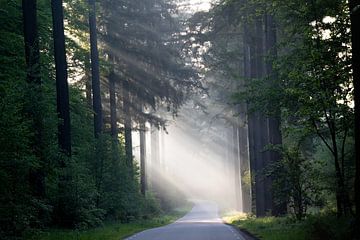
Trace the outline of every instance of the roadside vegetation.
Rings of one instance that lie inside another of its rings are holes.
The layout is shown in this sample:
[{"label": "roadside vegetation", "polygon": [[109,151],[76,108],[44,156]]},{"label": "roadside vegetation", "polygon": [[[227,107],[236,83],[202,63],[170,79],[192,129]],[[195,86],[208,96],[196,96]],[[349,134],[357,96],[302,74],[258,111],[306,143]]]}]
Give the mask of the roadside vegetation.
[{"label": "roadside vegetation", "polygon": [[111,240],[115,240],[124,239],[129,236],[147,229],[158,227],[169,224],[175,221],[179,218],[183,216],[189,211],[191,210],[191,204],[186,204],[185,206],[181,207],[152,218],[148,219],[135,220],[128,223],[115,222],[110,222],[106,223],[102,226],[94,229],[86,230],[54,230],[54,229],[47,231],[37,233],[39,234],[31,235],[33,236],[26,239],[31,240],[104,240],[102,239]]},{"label": "roadside vegetation", "polygon": [[256,218],[253,216],[236,213],[227,214],[222,218],[225,222],[246,231],[259,239],[264,240],[307,240],[311,239],[316,240],[320,240],[325,239],[330,240],[351,239],[350,232],[353,222],[345,218],[337,218],[336,214],[328,212],[326,213],[321,213],[314,215],[309,215],[301,221],[291,216],[281,217],[270,217]]}]

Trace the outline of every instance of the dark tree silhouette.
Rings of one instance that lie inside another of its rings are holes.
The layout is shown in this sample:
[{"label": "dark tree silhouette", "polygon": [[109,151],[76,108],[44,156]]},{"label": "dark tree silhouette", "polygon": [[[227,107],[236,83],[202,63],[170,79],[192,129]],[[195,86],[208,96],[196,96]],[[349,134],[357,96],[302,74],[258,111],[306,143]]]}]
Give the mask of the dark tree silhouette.
[{"label": "dark tree silhouette", "polygon": [[96,19],[96,15],[95,0],[89,0],[89,17],[90,37],[91,59],[91,63],[92,85],[93,102],[94,118],[94,132],[96,139],[101,134],[103,122],[102,117],[102,108],[101,99],[100,84],[99,61],[99,56],[97,44],[97,36]]},{"label": "dark tree silhouette", "polygon": [[356,211],[357,233],[357,239],[360,239],[360,229],[359,231],[360,223],[360,0],[350,0],[349,2],[351,18],[352,45],[352,52],[353,76],[354,90],[355,112],[355,151],[356,159],[355,157],[356,164],[355,187],[355,201]]},{"label": "dark tree silhouette", "polygon": [[114,69],[112,69],[109,75],[109,87],[110,107],[110,118],[111,132],[111,136],[117,141],[118,136],[117,123],[117,118],[116,113],[117,115],[116,107],[117,109],[116,102],[116,76],[114,72]]},{"label": "dark tree silhouette", "polygon": [[23,0],[22,3],[23,16],[24,32],[25,50],[25,54],[27,67],[27,82],[31,83],[41,84],[40,71],[40,63],[39,42],[38,37],[37,14],[37,0]]},{"label": "dark tree silhouette", "polygon": [[123,92],[123,100],[124,120],[124,125],[125,145],[125,150],[128,166],[132,169],[133,162],[132,164],[133,157],[132,148],[132,118],[130,108],[131,103],[131,99],[130,92],[129,93],[130,88],[129,81],[125,79],[124,78],[122,82]]},{"label": "dark tree silhouette", "polygon": [[69,93],[67,77],[67,66],[66,57],[65,42],[62,0],[51,0],[52,7],[53,27],[54,49],[55,60],[56,76],[57,104],[57,109],[58,115],[61,120],[58,127],[58,138],[60,149],[66,154],[70,156],[71,154],[71,136],[70,121],[69,98]]},{"label": "dark tree silhouette", "polygon": [[[270,82],[270,88],[278,90],[279,89],[279,85],[276,72],[275,72],[273,67],[274,61],[277,56],[277,38],[276,25],[274,19],[274,17],[269,14],[265,14],[265,47],[266,55],[267,59],[265,68],[267,77]],[[273,107],[269,110],[272,116],[269,116],[268,121],[269,143],[275,146],[282,146],[281,122],[281,111],[278,103],[272,102],[268,105]],[[272,212],[274,216],[286,214],[286,202],[276,201],[272,199]],[[276,151],[269,151],[271,163],[278,162],[281,158],[280,153]],[[274,198],[272,195],[271,198]]]},{"label": "dark tree silhouette", "polygon": [[[26,107],[26,112],[33,123],[32,124],[35,132],[32,146],[36,155],[42,162],[44,161],[43,150],[42,151],[43,145],[43,120],[41,106],[41,88],[40,57],[38,33],[37,12],[37,0],[22,0],[23,19],[24,31],[25,55],[26,63],[27,67],[26,76],[28,87],[27,95],[30,106]],[[30,184],[35,195],[39,197],[45,197],[45,173],[41,166],[40,168],[32,169],[30,173]]]}]

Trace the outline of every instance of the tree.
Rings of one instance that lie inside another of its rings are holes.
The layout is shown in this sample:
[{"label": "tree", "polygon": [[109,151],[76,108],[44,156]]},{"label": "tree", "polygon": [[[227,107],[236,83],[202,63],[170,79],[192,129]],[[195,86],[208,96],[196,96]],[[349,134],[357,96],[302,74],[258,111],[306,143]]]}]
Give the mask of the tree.
[{"label": "tree", "polygon": [[67,77],[67,64],[66,60],[65,39],[64,31],[63,12],[62,0],[52,0],[51,3],[52,7],[53,27],[54,53],[55,58],[56,78],[57,102],[57,109],[58,115],[60,120],[58,128],[58,137],[60,149],[68,156],[72,155],[71,154],[71,140],[70,119],[69,96],[68,84]]},{"label": "tree", "polygon": [[[360,225],[360,124],[359,126],[360,120],[360,25],[360,0],[350,0],[349,3],[350,11],[352,42],[352,58],[353,80],[354,87],[355,117],[355,154],[356,167],[355,184],[355,195],[356,217],[357,224],[356,228],[359,229]],[[360,231],[357,230],[357,239],[360,239]]]},{"label": "tree", "polygon": [[129,80],[125,79],[122,80],[123,98],[123,104],[124,116],[124,126],[125,146],[125,151],[127,159],[127,163],[130,170],[132,171],[133,165],[133,158],[132,139],[132,116],[131,118],[132,113],[130,109],[131,103],[131,98],[130,93],[129,95],[130,89]]},{"label": "tree", "polygon": [[[39,41],[38,37],[37,14],[37,0],[28,1],[24,0],[22,2],[23,17],[25,50],[25,56],[27,67],[27,84],[29,88],[27,96],[28,97],[27,101],[29,104],[26,108],[26,112],[33,123],[32,124],[35,131],[34,137],[32,144],[35,153],[38,158],[40,158],[42,163],[44,162],[43,149],[43,116],[41,107],[42,103],[41,95],[42,95],[41,83],[40,60]],[[32,188],[35,195],[42,198],[45,196],[45,174],[42,165],[38,168],[32,170],[30,178]]]},{"label": "tree", "polygon": [[113,66],[110,71],[110,73],[108,77],[109,79],[109,88],[110,108],[110,119],[111,131],[111,135],[116,142],[118,141],[117,113],[116,108],[117,108],[116,101],[116,81],[115,77],[116,77]]},{"label": "tree", "polygon": [[91,59],[92,86],[93,99],[94,121],[94,134],[97,139],[102,132],[102,126],[103,124],[102,115],[101,94],[100,85],[99,57],[98,49],[97,44],[97,36],[96,19],[96,15],[95,0],[89,0],[89,17],[90,37]]},{"label": "tree", "polygon": [[143,121],[140,125],[140,130],[139,128],[140,134],[140,176],[141,192],[144,196],[146,194],[147,186],[147,179],[146,162],[147,158],[146,160],[146,127],[144,122]]},{"label": "tree", "polygon": [[[275,91],[279,91],[279,79],[274,68],[274,66],[277,56],[277,29],[274,17],[268,13],[264,14],[265,21],[264,26],[265,24],[265,66],[267,78],[267,81],[269,81],[269,88]],[[269,134],[268,144],[275,146],[282,146],[281,121],[281,110],[275,99],[274,101],[268,103],[268,112],[270,112],[268,119],[267,126]],[[286,202],[279,199],[275,199],[272,195],[272,214],[276,216],[286,214]],[[270,157],[269,155],[270,164],[273,164],[281,160],[281,156],[277,151],[269,150]],[[274,180],[273,176],[271,180]]]}]

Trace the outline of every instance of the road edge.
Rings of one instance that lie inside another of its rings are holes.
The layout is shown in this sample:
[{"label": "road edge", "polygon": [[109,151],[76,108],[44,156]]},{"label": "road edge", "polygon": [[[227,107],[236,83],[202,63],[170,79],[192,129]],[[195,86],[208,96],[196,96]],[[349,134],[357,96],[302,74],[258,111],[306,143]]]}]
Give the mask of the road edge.
[{"label": "road edge", "polygon": [[252,234],[248,231],[246,229],[242,229],[237,226],[224,222],[224,224],[234,229],[246,240],[261,240],[261,239]]}]

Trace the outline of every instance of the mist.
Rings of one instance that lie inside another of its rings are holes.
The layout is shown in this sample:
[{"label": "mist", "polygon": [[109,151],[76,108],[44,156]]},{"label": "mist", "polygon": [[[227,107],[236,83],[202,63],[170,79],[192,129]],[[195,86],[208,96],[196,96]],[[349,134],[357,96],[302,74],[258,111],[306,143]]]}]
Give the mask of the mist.
[{"label": "mist", "polygon": [[[241,190],[236,192],[236,183],[241,181],[240,176],[240,168],[233,167],[238,159],[238,155],[236,149],[232,140],[233,129],[228,123],[217,114],[219,110],[215,107],[207,106],[206,110],[198,108],[194,105],[194,101],[190,101],[182,107],[176,118],[169,120],[166,129],[151,128],[151,126],[147,124],[146,143],[146,177],[150,191],[158,191],[155,189],[161,189],[166,192],[170,192],[176,189],[190,201],[199,200],[208,200],[216,202],[222,208],[228,210],[235,210],[242,211]],[[135,146],[135,157],[140,165],[139,138],[137,132],[133,135]],[[179,196],[170,194],[172,199]],[[151,137],[158,134],[158,138]],[[240,178],[236,182],[236,177]],[[239,170],[239,174],[235,173]]]}]

